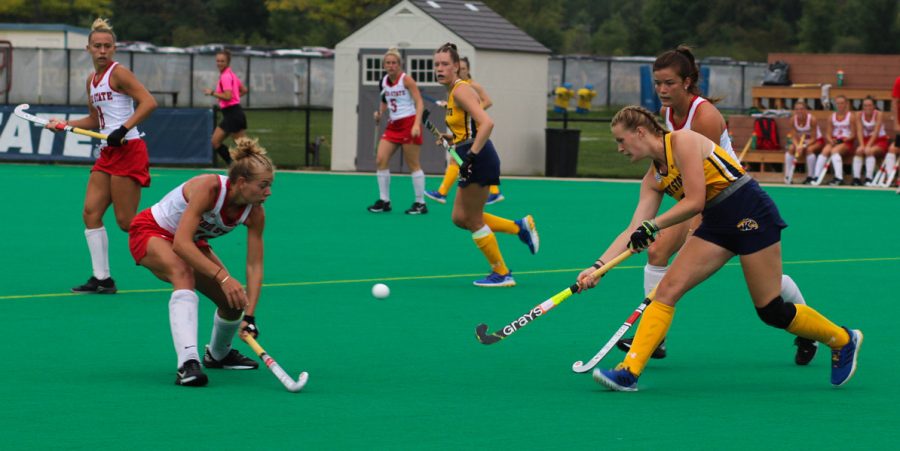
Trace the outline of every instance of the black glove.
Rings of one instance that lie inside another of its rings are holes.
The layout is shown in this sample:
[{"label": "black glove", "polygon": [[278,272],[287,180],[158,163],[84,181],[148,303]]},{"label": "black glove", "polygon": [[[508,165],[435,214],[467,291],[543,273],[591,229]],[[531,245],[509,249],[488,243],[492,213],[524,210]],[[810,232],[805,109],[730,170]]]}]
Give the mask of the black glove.
[{"label": "black glove", "polygon": [[467,182],[472,177],[473,173],[473,168],[476,154],[472,152],[468,152],[463,162],[460,167],[459,176],[460,181]]},{"label": "black glove", "polygon": [[117,147],[122,146],[125,142],[125,136],[129,130],[123,125],[118,128],[108,135],[107,140],[108,146]]},{"label": "black glove", "polygon": [[651,243],[655,241],[655,237],[659,230],[659,229],[654,220],[644,220],[641,224],[631,235],[628,245],[628,248],[636,252],[639,252],[649,247]]},{"label": "black glove", "polygon": [[243,320],[247,325],[242,330],[246,332],[251,335],[255,338],[259,335],[258,329],[255,324],[255,317],[251,315],[244,315]]}]

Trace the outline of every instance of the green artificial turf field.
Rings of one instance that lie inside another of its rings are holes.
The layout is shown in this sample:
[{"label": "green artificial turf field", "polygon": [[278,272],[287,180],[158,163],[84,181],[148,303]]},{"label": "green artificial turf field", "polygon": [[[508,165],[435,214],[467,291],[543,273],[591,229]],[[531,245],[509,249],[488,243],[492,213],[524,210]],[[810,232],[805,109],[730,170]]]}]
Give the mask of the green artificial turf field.
[{"label": "green artificial turf field", "polygon": [[[510,219],[533,213],[541,238],[541,251],[533,257],[514,235],[497,237],[519,286],[509,289],[479,289],[470,284],[489,268],[467,233],[452,226],[449,205],[428,204],[431,213],[416,218],[401,213],[413,200],[408,177],[393,178],[393,213],[374,215],[364,209],[377,196],[374,176],[279,172],[267,208],[265,287],[257,314],[260,343],[293,376],[308,370],[311,380],[301,394],[288,393],[265,368],[255,371],[208,371],[210,385],[200,389],[174,386],[175,357],[168,325],[169,288],[131,260],[125,236],[107,213],[112,273],[121,292],[107,296],[72,296],[67,290],[91,276],[80,213],[89,169],[85,166],[2,164],[0,175],[7,189],[0,299],[6,318],[0,389],[0,449],[510,449],[888,449],[900,436],[895,421],[900,389],[893,379],[900,366],[893,353],[900,247],[895,225],[900,221],[900,196],[886,190],[792,187],[767,187],[790,226],[783,234],[785,270],[799,285],[808,302],[830,318],[866,333],[856,377],[839,390],[829,386],[830,356],[823,348],[808,368],[794,365],[793,336],[762,324],[755,313],[738,267],[733,262],[681,300],[668,338],[669,357],[649,363],[637,393],[612,393],[570,370],[573,361],[589,358],[602,346],[641,301],[644,255],[631,257],[608,274],[597,289],[573,297],[501,343],[486,347],[475,340],[474,325],[485,321],[493,331],[569,285],[629,221],[639,188],[636,182],[504,179],[505,200],[487,210]],[[246,234],[241,229],[211,244],[233,273],[243,278]],[[144,191],[141,208],[146,208],[198,170],[154,169],[152,187]],[[199,344],[208,342],[214,307],[201,298]],[[392,294],[382,301],[371,297],[370,287],[378,281],[389,284]],[[615,349],[600,365],[613,367],[623,355]],[[235,343],[239,351],[252,354],[244,343]],[[440,181],[430,176],[429,189]]]}]

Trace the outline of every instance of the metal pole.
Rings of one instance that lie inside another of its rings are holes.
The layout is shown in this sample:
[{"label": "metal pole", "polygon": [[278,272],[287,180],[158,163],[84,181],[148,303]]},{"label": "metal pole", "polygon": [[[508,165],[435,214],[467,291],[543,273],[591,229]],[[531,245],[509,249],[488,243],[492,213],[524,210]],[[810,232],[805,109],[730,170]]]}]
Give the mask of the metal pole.
[{"label": "metal pole", "polygon": [[251,66],[252,60],[250,56],[246,56],[247,64],[246,76],[248,92],[246,96],[246,105],[248,109],[250,106],[251,94],[249,88],[251,84]]},{"label": "metal pole", "polygon": [[188,107],[193,108],[194,104],[194,86],[196,78],[194,73],[195,67],[195,54],[189,54],[189,71],[190,75],[189,92],[189,102]]},{"label": "metal pole", "polygon": [[306,90],[306,107],[305,130],[305,158],[306,166],[309,166],[310,135],[310,117],[311,95],[310,88],[311,90],[311,57],[307,57]]},{"label": "metal pole", "polygon": [[611,66],[612,60],[607,58],[607,97],[606,102],[607,110],[611,105]]},{"label": "metal pole", "polygon": [[67,73],[66,82],[66,105],[71,105],[71,50],[66,48],[66,75]]}]

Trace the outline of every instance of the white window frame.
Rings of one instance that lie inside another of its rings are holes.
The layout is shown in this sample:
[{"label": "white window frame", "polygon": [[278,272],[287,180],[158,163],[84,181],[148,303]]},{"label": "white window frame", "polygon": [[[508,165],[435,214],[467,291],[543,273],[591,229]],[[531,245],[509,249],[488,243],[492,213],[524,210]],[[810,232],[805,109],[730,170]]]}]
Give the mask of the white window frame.
[{"label": "white window frame", "polygon": [[[418,85],[423,86],[439,86],[434,73],[433,64],[433,59],[431,55],[424,55],[422,56],[408,56],[406,63],[407,68],[406,73],[412,76]],[[423,64],[423,66],[419,68],[419,64]]]},{"label": "white window frame", "polygon": [[362,74],[361,74],[363,85],[372,86],[378,86],[385,73],[383,70],[382,65],[383,55],[363,55],[361,67]]}]

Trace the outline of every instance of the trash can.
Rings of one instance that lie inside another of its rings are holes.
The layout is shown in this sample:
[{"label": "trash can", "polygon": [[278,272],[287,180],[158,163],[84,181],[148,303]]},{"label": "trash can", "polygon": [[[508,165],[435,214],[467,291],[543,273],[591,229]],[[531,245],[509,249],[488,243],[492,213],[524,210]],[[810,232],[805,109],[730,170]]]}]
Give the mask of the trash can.
[{"label": "trash can", "polygon": [[545,175],[555,177],[572,177],[576,176],[580,130],[578,129],[556,129],[548,128],[546,131],[546,156]]}]

